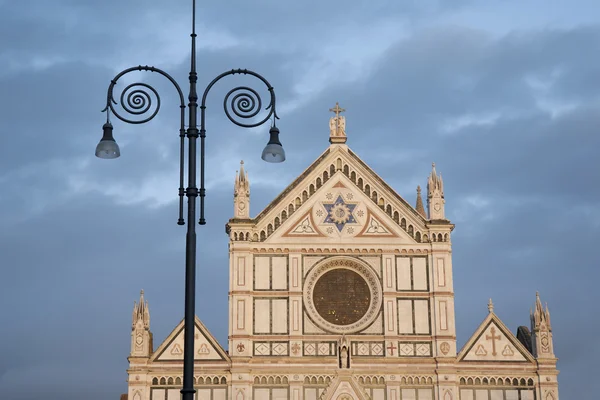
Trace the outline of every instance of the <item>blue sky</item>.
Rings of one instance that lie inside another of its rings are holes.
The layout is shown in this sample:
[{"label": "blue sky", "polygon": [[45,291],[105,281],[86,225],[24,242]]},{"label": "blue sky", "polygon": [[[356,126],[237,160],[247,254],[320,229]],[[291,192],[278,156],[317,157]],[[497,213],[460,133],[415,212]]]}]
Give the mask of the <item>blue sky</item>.
[{"label": "blue sky", "polygon": [[[329,110],[338,101],[346,110],[348,145],[408,201],[414,203],[416,185],[425,186],[432,160],[444,177],[447,215],[455,224],[453,246],[458,342],[462,346],[486,315],[488,298],[493,297],[496,312],[514,333],[519,325],[527,325],[536,290],[550,307],[562,398],[583,398],[595,389],[597,315],[597,238],[600,232],[600,171],[596,164],[600,140],[600,28],[596,1],[510,0],[293,2],[260,0],[198,3],[198,68],[200,89],[219,73],[232,68],[250,68],[265,76],[277,90],[281,137],[289,158],[283,165],[266,164],[259,159],[269,127],[245,130],[232,125],[221,112],[222,95],[241,80],[233,79],[212,91],[207,110],[207,225],[199,228],[197,313],[223,345],[227,335],[227,239],[223,227],[232,214],[233,178],[243,158],[252,182],[251,214],[256,215],[327,147]],[[143,287],[150,303],[151,325],[157,346],[183,317],[184,228],[177,227],[178,147],[178,105],[174,90],[152,75],[146,81],[156,85],[162,95],[162,110],[153,122],[137,127],[113,120],[115,137],[121,146],[122,157],[111,162],[94,158],[93,151],[100,137],[107,86],[118,70],[142,63],[166,69],[185,87],[189,68],[190,1],[0,0],[0,217],[0,393],[8,399],[81,399],[109,399],[125,392],[132,305]]]}]

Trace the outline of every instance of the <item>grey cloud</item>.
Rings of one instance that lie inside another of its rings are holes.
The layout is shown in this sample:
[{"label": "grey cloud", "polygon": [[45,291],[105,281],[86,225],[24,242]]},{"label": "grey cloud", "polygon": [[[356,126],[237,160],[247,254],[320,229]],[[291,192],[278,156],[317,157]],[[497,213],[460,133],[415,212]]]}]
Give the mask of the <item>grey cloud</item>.
[{"label": "grey cloud", "polygon": [[[526,322],[537,289],[551,308],[563,397],[579,398],[591,391],[579,378],[593,369],[595,353],[581,351],[579,343],[593,341],[596,296],[591,285],[599,259],[592,251],[599,227],[576,211],[582,208],[597,210],[597,170],[594,166],[598,119],[591,105],[597,103],[597,61],[587,56],[596,52],[600,36],[597,27],[515,33],[499,38],[468,28],[442,26],[419,31],[393,45],[381,58],[372,60],[372,72],[351,83],[330,82],[304,104],[284,114],[279,122],[289,159],[283,166],[264,165],[257,160],[267,136],[233,127],[222,114],[220,101],[232,84],[246,80],[232,79],[216,87],[209,100],[207,178],[214,183],[207,195],[207,226],[199,228],[198,314],[224,346],[227,334],[227,246],[223,223],[231,216],[231,183],[240,158],[246,159],[252,185],[252,213],[256,214],[327,147],[327,110],[338,101],[347,109],[349,146],[412,203],[415,181],[423,186],[433,160],[445,178],[448,216],[460,216],[453,238],[458,341],[464,343],[487,313],[486,299],[493,296],[498,314],[512,330]],[[88,3],[65,1],[37,2],[33,13],[18,2],[2,4],[12,24],[0,24],[11,41],[2,42],[0,57],[20,54],[73,59],[42,70],[13,71],[0,77],[2,104],[1,134],[11,144],[0,147],[1,214],[0,249],[3,277],[0,285],[1,321],[10,321],[0,344],[0,390],[11,399],[32,399],[45,389],[46,398],[80,398],[81,390],[94,389],[87,399],[116,398],[125,388],[131,307],[142,287],[149,298],[155,342],[160,342],[181,319],[183,312],[183,259],[184,229],[176,226],[176,202],[153,208],[150,201],[127,206],[119,204],[100,187],[116,182],[130,187],[177,167],[177,128],[177,105],[173,90],[153,76],[147,77],[160,88],[164,107],[155,121],[143,126],[128,126],[114,118],[115,136],[122,145],[123,157],[113,163],[94,159],[91,153],[100,136],[106,88],[114,73],[106,67],[111,59],[133,64],[153,62],[121,54],[122,40],[137,32],[134,43],[144,44],[142,32],[148,13],[166,13],[187,22],[190,4],[138,1]],[[268,39],[264,46],[200,51],[200,88],[224,69],[241,67],[257,70],[275,86],[280,104],[297,99],[293,87],[308,68],[306,45],[319,46],[329,30],[357,22],[360,30],[378,22],[382,14],[411,21],[439,12],[435,4],[387,2],[378,7],[361,1],[341,8],[334,4],[283,6],[281,2],[240,3],[243,9],[233,12],[223,3],[199,6],[200,22],[255,41],[273,33],[289,46]],[[577,103],[574,110],[552,118],[536,104],[536,94],[524,78],[533,75],[555,79],[548,95]],[[497,111],[500,117],[490,126],[471,126],[443,136],[439,127],[450,118]],[[185,62],[169,71],[186,87],[188,66]],[[68,182],[74,175],[96,189],[77,191]],[[490,203],[479,208],[469,205],[467,198],[480,196]],[[178,183],[175,179],[159,189],[175,196]]]}]

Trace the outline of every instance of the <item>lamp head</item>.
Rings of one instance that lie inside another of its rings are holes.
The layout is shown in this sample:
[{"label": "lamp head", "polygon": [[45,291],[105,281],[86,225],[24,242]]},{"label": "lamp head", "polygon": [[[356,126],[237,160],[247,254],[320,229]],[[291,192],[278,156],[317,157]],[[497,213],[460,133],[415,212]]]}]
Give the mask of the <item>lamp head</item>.
[{"label": "lamp head", "polygon": [[103,136],[96,148],[95,155],[100,158],[107,159],[112,159],[120,157],[120,150],[118,145],[114,139],[112,134],[113,128],[111,122],[106,122],[103,126]]},{"label": "lamp head", "polygon": [[261,157],[264,161],[272,163],[279,163],[285,161],[285,152],[279,140],[279,130],[276,126],[272,126],[270,130],[270,138],[268,143],[265,147],[262,153]]}]

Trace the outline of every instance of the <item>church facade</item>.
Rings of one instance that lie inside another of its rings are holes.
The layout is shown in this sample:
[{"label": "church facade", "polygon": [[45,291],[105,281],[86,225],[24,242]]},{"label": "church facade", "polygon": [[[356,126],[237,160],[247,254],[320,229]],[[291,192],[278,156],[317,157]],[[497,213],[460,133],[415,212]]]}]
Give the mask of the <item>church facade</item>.
[{"label": "church facade", "polygon": [[[330,123],[330,146],[255,218],[250,215],[250,180],[242,164],[234,182],[234,214],[226,226],[229,243],[229,336],[226,351],[197,318],[194,350],[196,399],[205,400],[558,400],[558,383],[549,312],[537,294],[529,328],[521,325],[514,335],[495,314],[491,300],[485,318],[461,350],[456,345],[451,234],[454,226],[446,217],[443,179],[434,166],[428,178],[424,204],[419,187],[414,207],[395,192],[347,146],[343,110],[336,104]],[[149,309],[142,293],[134,307],[128,375],[128,393],[122,397],[132,400],[180,400],[183,362],[183,320],[156,349],[150,332]]]}]

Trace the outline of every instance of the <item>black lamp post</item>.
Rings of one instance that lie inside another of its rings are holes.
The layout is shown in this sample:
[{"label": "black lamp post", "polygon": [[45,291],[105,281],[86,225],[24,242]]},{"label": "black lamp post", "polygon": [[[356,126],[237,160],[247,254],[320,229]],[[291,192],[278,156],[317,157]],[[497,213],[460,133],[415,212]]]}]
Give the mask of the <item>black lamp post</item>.
[{"label": "black lamp post", "polygon": [[[270,101],[265,109],[268,113],[265,118],[257,122],[244,123],[235,118],[247,119],[256,117],[262,108],[262,102],[259,94],[251,88],[243,86],[236,87],[226,94],[223,105],[227,117],[236,125],[247,128],[260,126],[273,117],[269,141],[262,153],[262,160],[276,163],[285,161],[285,154],[278,137],[279,131],[275,124],[277,117],[274,89],[267,80],[257,73],[244,69],[236,69],[224,72],[213,79],[204,90],[200,105],[200,130],[197,126],[198,98],[196,87],[197,78],[196,65],[195,0],[193,0],[191,44],[191,61],[188,113],[189,122],[187,131],[184,126],[186,109],[183,92],[176,81],[167,73],[157,68],[148,66],[139,66],[126,69],[116,75],[108,87],[106,108],[102,111],[107,113],[107,120],[103,127],[103,136],[96,148],[96,157],[110,159],[120,157],[120,150],[112,134],[113,128],[109,118],[111,112],[122,121],[134,124],[142,124],[154,118],[160,109],[160,98],[157,91],[151,86],[140,82],[131,84],[124,88],[120,96],[120,105],[129,114],[142,117],[149,114],[145,119],[131,120],[121,116],[113,106],[118,103],[114,100],[113,91],[119,79],[130,72],[137,71],[148,71],[155,72],[165,77],[175,86],[180,98],[180,167],[179,212],[178,224],[183,226],[183,195],[188,197],[188,227],[186,237],[185,315],[184,324],[184,358],[182,400],[190,400],[194,399],[194,340],[195,308],[196,236],[195,228],[196,210],[196,198],[200,196],[200,212],[199,225],[205,225],[204,210],[205,187],[204,182],[205,141],[205,114],[207,94],[217,81],[229,75],[242,74],[255,76],[265,84],[270,94]],[[188,187],[184,189],[184,153],[186,136],[188,140]],[[196,174],[197,140],[200,136],[200,188],[196,188]],[[156,105],[152,111],[152,97],[156,98]]]}]

